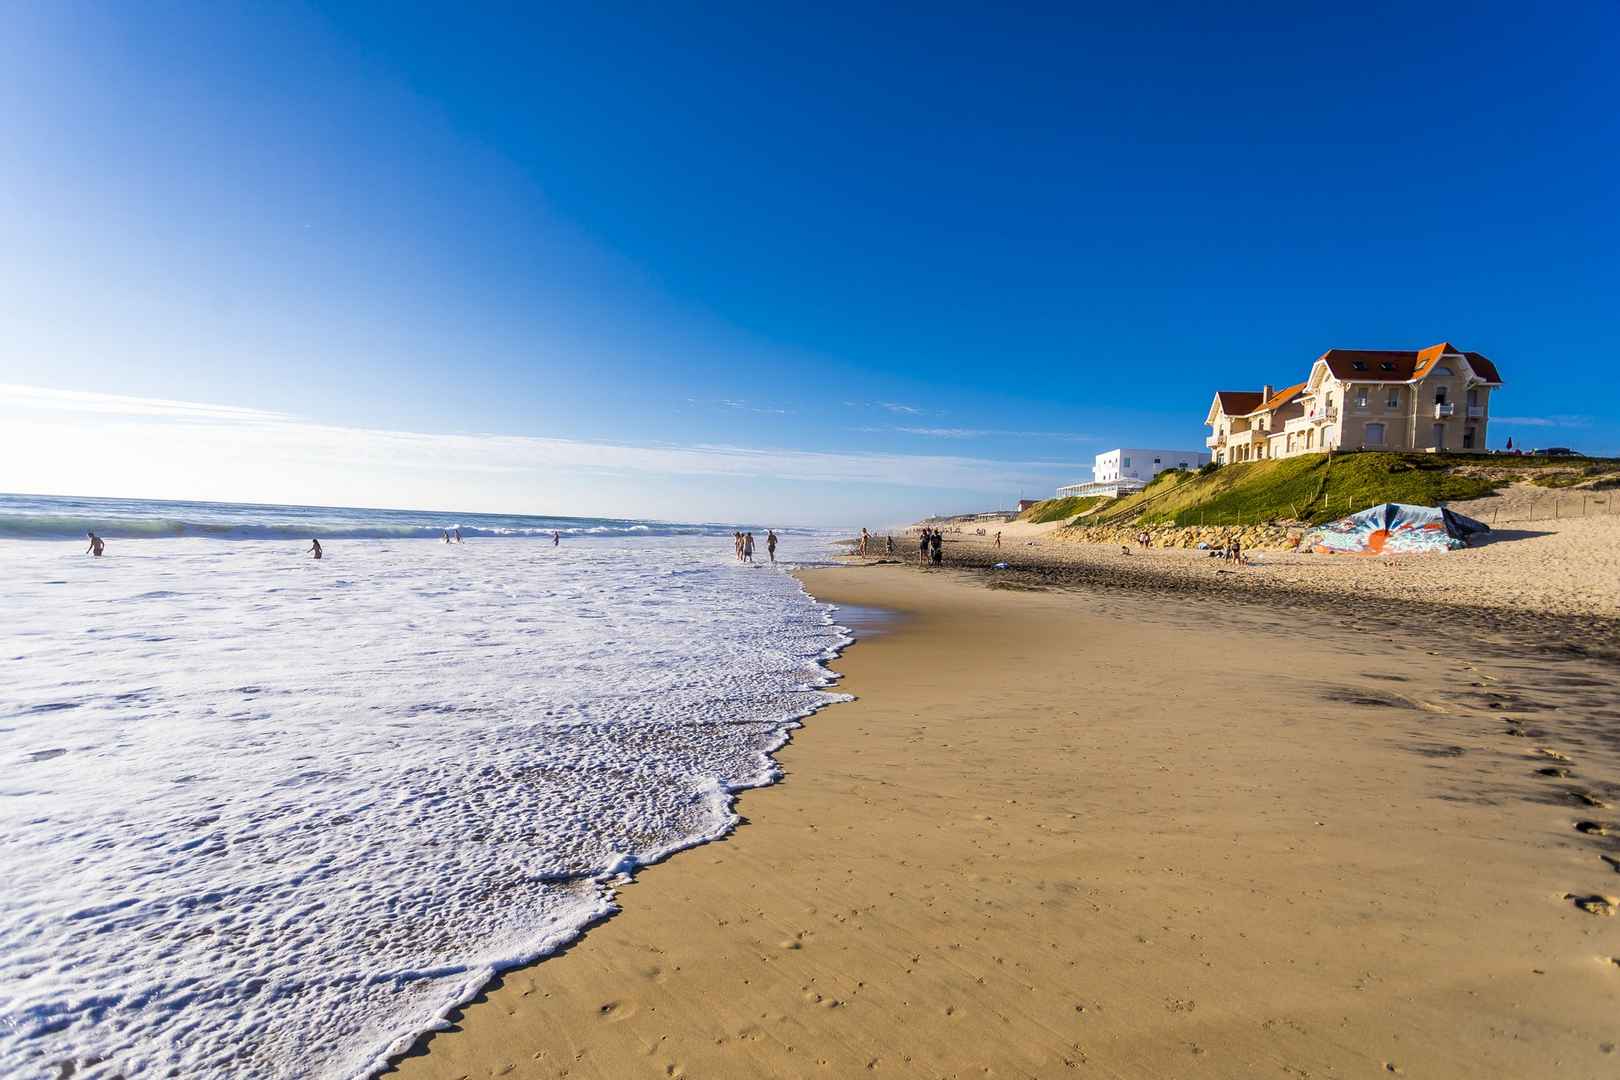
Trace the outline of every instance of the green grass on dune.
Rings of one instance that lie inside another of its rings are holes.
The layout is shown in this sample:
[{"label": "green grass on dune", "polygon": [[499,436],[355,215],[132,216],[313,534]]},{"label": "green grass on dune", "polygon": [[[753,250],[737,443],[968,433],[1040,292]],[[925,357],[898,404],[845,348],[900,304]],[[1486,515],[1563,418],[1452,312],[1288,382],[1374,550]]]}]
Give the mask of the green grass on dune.
[{"label": "green grass on dune", "polygon": [[1229,465],[1204,474],[1164,474],[1141,493],[1125,498],[1076,526],[1130,522],[1183,525],[1256,523],[1279,520],[1327,521],[1382,502],[1402,502],[1426,505],[1479,497],[1492,493],[1505,479],[1490,472],[1458,468],[1492,463],[1473,457],[1369,452],[1334,455],[1330,463],[1326,454]]},{"label": "green grass on dune", "polygon": [[1067,520],[1105,500],[1100,497],[1068,497],[1041,501],[1018,516],[1020,520],[1033,523],[1045,523]]}]

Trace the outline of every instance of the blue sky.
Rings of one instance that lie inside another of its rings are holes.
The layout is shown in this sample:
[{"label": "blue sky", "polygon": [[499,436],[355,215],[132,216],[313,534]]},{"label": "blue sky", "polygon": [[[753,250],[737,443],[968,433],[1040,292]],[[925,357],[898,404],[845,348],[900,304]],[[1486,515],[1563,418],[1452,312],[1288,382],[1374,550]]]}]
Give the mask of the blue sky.
[{"label": "blue sky", "polygon": [[[1167,5],[1143,14],[1114,4],[1040,15],[945,9],[569,8],[54,3],[14,9],[0,51],[0,383],[12,386],[13,433],[80,450],[6,455],[0,489],[854,524],[1001,505],[1087,474],[1091,455],[1116,444],[1199,446],[1212,391],[1297,381],[1327,347],[1421,347],[1444,339],[1495,358],[1509,385],[1493,402],[1492,440],[1620,454],[1620,119],[1619,11],[1610,3],[1571,3],[1554,19],[1522,5],[1391,5],[1313,14],[1300,5]],[[404,436],[423,451],[408,469],[391,454]],[[216,406],[212,414],[150,405],[151,399]]]}]

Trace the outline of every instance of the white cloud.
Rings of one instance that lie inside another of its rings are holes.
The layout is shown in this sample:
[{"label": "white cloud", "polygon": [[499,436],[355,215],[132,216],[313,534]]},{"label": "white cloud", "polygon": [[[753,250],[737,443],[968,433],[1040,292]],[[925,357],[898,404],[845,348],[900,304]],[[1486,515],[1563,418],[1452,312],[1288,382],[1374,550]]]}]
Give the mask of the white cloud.
[{"label": "white cloud", "polygon": [[249,408],[36,387],[0,383],[0,403],[28,409],[131,416],[161,417],[176,419],[262,421],[291,420],[287,414]]},{"label": "white cloud", "polygon": [[1050,439],[1080,442],[1093,442],[1098,440],[1088,434],[1078,433],[1022,430],[900,426],[890,430],[906,434],[931,438],[964,439],[991,437],[1012,437]]},{"label": "white cloud", "polygon": [[1490,419],[1499,424],[1509,424],[1518,426],[1571,428],[1583,428],[1591,426],[1593,417],[1581,415],[1554,415],[1545,417],[1525,416],[1495,416]]},{"label": "white cloud", "polygon": [[429,433],[358,428],[316,423],[265,410],[0,385],[0,460],[8,460],[7,489],[45,493],[354,505],[722,520],[738,520],[766,505],[782,520],[848,522],[864,510],[925,504],[930,511],[954,498],[967,507],[993,508],[1009,501],[1009,493],[1046,487],[1075,469],[1072,463],[992,460],[956,455],[756,448],[724,444],[644,444],[481,433]]}]

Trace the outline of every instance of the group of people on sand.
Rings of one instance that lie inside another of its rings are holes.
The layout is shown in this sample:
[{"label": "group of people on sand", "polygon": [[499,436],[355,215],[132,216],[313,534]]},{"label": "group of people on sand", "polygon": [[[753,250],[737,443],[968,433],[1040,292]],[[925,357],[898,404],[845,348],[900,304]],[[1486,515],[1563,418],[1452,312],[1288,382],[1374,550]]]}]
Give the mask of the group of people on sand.
[{"label": "group of people on sand", "polygon": [[[877,538],[863,526],[858,548],[858,554],[864,557],[875,553],[873,547]],[[893,555],[895,551],[893,535],[884,535],[885,554]]]},{"label": "group of people on sand", "polygon": [[[742,563],[754,563],[755,538],[752,532],[735,531],[734,536],[736,558]],[[775,564],[775,552],[778,545],[778,538],[773,530],[768,529],[765,543],[770,562]]]},{"label": "group of people on sand", "polygon": [[929,527],[924,527],[919,536],[919,565],[933,564],[937,566],[942,564],[942,557],[943,535],[940,530]]}]

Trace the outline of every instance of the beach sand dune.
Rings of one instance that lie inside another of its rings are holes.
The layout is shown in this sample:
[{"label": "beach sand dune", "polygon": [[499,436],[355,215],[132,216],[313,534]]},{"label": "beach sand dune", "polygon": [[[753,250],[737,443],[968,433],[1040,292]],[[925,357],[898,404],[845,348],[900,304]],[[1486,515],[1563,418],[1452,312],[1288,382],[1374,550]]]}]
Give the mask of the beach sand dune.
[{"label": "beach sand dune", "polygon": [[730,837],[642,872],[619,896],[624,910],[560,956],[513,974],[398,1066],[406,1077],[719,1077],[1612,1076],[1619,1066],[1620,922],[1607,915],[1620,886],[1620,714],[1611,669],[1579,654],[1394,628],[1386,634],[1341,632],[1317,611],[1295,623],[1254,607],[1045,588],[987,589],[982,575],[881,566],[803,574],[818,597],[905,612],[897,630],[864,640],[836,662],[857,702],[819,713],[780,755],[788,781],[741,797],[746,825]]}]

